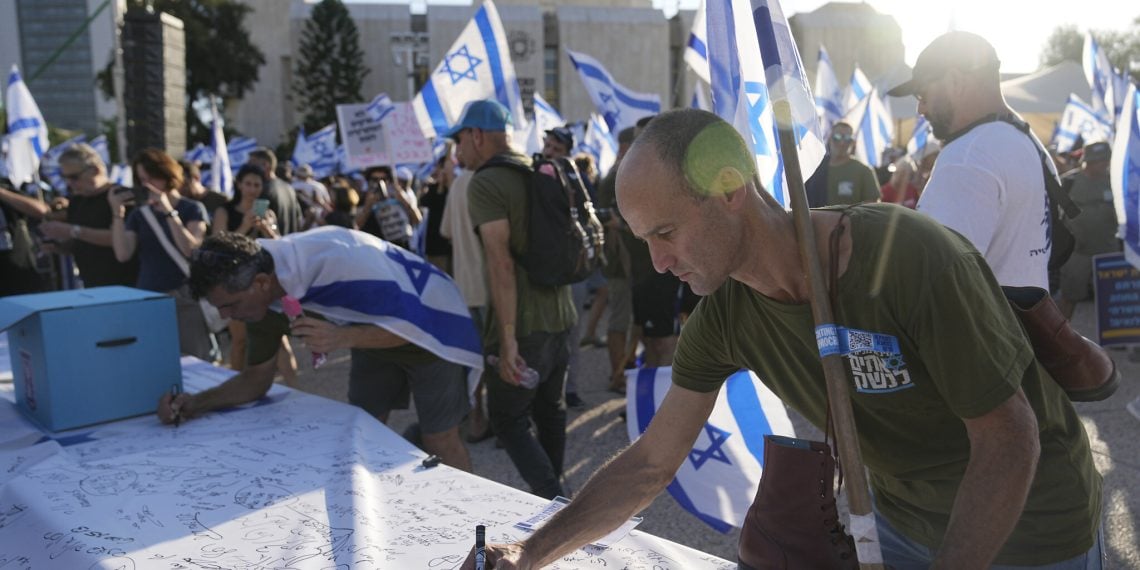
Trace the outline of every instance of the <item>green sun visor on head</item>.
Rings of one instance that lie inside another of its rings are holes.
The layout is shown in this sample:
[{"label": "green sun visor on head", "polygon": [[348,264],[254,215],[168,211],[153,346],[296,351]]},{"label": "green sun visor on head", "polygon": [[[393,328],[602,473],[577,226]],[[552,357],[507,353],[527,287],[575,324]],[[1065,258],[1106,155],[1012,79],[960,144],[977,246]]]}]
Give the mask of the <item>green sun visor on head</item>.
[{"label": "green sun visor on head", "polygon": [[686,179],[692,188],[702,195],[709,196],[728,193],[742,186],[755,175],[756,169],[755,161],[744,142],[732,126],[723,122],[716,122],[707,126],[693,139],[685,153],[683,168]]}]

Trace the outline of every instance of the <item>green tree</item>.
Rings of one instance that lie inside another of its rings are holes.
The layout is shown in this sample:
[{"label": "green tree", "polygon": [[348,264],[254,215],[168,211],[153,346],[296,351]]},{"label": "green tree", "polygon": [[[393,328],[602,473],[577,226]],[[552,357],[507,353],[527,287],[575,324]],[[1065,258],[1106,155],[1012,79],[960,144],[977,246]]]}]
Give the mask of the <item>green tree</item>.
[{"label": "green tree", "polygon": [[370,72],[362,63],[364,53],[360,48],[358,30],[342,0],[323,0],[314,6],[302,32],[293,88],[297,108],[305,110],[302,122],[307,132],[313,132],[336,120],[336,105],[361,102],[363,78]]},{"label": "green tree", "polygon": [[[186,49],[186,87],[187,103],[213,95],[217,96],[221,105],[227,100],[241,99],[258,81],[260,67],[265,63],[265,55],[250,39],[244,19],[253,9],[239,0],[153,0],[154,11],[168,13],[182,20],[184,25]],[[196,112],[187,104],[187,149],[198,142],[209,143],[210,126],[201,122]],[[113,96],[110,65],[100,75],[98,79],[107,97]],[[146,3],[142,0],[128,0],[129,9],[142,9]]]},{"label": "green tree", "polygon": [[[1122,31],[1112,30],[1091,30],[1092,36],[1103,50],[1114,67],[1121,70],[1128,70],[1134,80],[1140,81],[1140,56],[1140,17],[1136,17],[1130,28]],[[1085,36],[1075,25],[1068,24],[1056,27],[1047,39],[1040,55],[1040,63],[1042,68],[1053,66],[1067,60],[1080,63],[1082,59]]]}]

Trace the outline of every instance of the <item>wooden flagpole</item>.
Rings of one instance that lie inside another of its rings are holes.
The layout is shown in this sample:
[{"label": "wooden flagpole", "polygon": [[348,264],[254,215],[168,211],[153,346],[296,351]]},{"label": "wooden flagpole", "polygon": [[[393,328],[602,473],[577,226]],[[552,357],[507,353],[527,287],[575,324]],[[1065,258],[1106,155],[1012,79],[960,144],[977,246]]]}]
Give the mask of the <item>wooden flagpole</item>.
[{"label": "wooden flagpole", "polygon": [[[830,407],[841,464],[846,478],[850,517],[850,529],[855,541],[861,569],[884,569],[865,468],[859,448],[844,366],[841,355],[835,353],[825,356],[821,355]],[[836,327],[825,278],[819,256],[802,174],[799,166],[793,119],[789,102],[785,99],[773,100],[773,109],[778,127],[779,141],[801,261],[810,285],[813,318],[818,331],[823,327]]]}]

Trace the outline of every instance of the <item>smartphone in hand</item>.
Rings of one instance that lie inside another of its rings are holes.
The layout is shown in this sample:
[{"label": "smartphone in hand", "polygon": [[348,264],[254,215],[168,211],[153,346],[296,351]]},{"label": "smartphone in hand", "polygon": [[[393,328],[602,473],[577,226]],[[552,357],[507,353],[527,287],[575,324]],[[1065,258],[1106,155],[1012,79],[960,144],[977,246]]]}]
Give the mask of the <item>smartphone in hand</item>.
[{"label": "smartphone in hand", "polygon": [[145,205],[149,200],[149,191],[144,187],[118,187],[113,191],[117,194],[121,194],[128,193],[132,194],[131,200],[137,205]]},{"label": "smartphone in hand", "polygon": [[263,217],[265,216],[269,206],[269,199],[256,199],[253,203],[253,214],[258,217]]}]

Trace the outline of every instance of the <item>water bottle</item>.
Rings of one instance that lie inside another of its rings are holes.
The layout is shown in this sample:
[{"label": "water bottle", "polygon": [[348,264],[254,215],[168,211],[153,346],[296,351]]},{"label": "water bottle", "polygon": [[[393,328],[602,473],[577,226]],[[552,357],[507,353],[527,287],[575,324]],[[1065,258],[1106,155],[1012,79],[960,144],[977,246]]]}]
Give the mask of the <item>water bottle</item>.
[{"label": "water bottle", "polygon": [[[519,385],[526,389],[533,389],[538,385],[539,379],[539,373],[528,366],[523,370]],[[496,355],[488,355],[486,359],[488,363],[497,370],[500,360]]]}]

